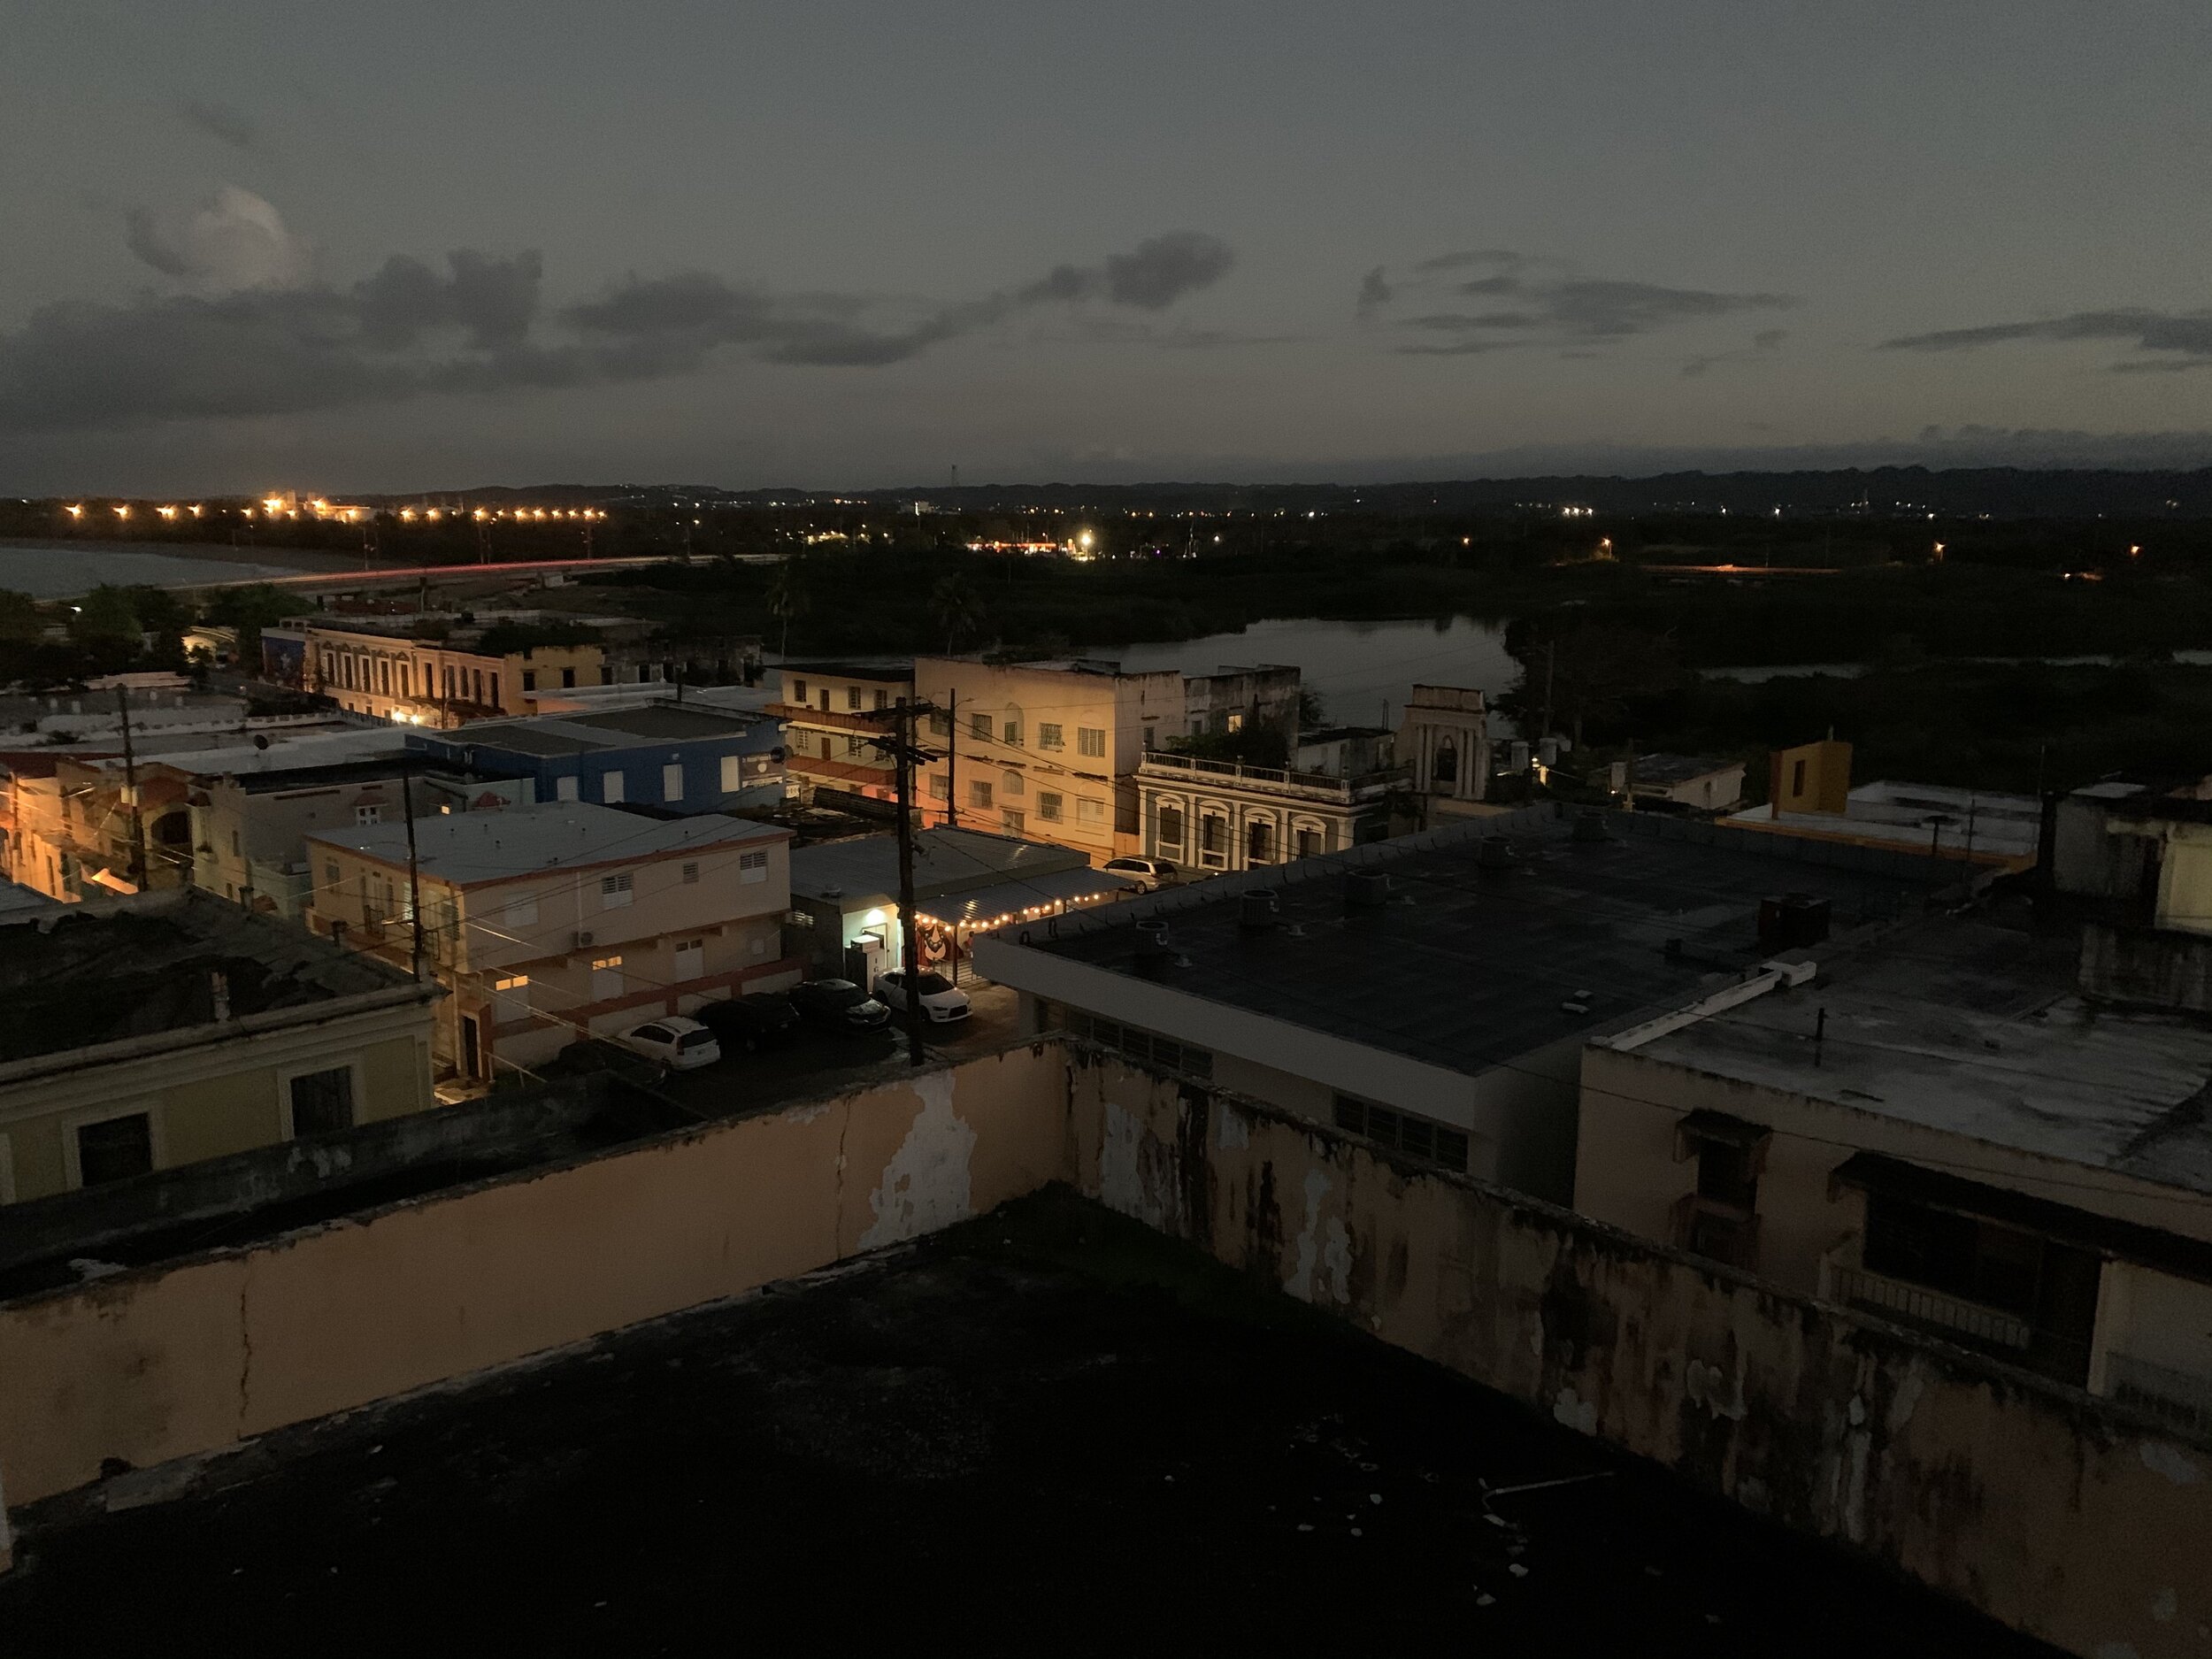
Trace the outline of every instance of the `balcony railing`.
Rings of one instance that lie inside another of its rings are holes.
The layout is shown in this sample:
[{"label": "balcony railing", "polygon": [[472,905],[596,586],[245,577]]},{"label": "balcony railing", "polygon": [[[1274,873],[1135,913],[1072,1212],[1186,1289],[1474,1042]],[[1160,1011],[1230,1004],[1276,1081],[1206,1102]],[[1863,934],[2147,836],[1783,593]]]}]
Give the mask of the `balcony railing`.
[{"label": "balcony railing", "polygon": [[2002,1310],[1960,1299],[1933,1289],[1832,1261],[1826,1265],[1824,1287],[1828,1299],[1893,1315],[1903,1321],[1954,1333],[1981,1343],[2025,1353],[2032,1346],[2034,1332],[2028,1322]]},{"label": "balcony railing", "polygon": [[1144,756],[1143,769],[1179,772],[1195,777],[1214,777],[1228,782],[1321,795],[1345,803],[1363,796],[1384,793],[1409,780],[1410,770],[1402,766],[1386,768],[1349,777],[1253,765],[1156,751]]},{"label": "balcony railing", "polygon": [[2203,1436],[2212,1436],[2212,1376],[2185,1371],[2116,1351],[2107,1357],[2106,1394],[2116,1400],[2150,1412],[2180,1430]]}]

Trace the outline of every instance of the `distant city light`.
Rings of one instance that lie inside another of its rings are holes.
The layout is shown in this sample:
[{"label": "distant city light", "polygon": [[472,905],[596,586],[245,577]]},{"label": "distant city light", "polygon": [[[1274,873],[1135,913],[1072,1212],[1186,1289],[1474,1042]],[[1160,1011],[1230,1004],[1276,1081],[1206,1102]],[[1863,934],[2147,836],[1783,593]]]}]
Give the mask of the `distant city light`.
[{"label": "distant city light", "polygon": [[119,503],[112,508],[115,514],[119,518],[128,519],[132,509],[127,504],[122,504]]},{"label": "distant city light", "polygon": [[65,507],[66,513],[73,519],[82,518],[83,508],[81,504],[72,504]]}]

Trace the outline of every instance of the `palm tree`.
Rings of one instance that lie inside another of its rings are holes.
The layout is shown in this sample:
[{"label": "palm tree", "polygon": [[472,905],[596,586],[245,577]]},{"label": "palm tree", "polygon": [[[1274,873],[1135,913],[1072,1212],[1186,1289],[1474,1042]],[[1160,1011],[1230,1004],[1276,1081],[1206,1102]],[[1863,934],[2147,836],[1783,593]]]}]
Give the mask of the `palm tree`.
[{"label": "palm tree", "polygon": [[779,656],[787,657],[789,627],[793,618],[804,614],[810,608],[810,601],[795,561],[787,558],[779,567],[769,587],[767,597],[768,610],[781,624]]},{"label": "palm tree", "polygon": [[955,572],[940,578],[933,590],[931,603],[933,615],[947,630],[946,655],[954,655],[960,634],[979,630],[984,620],[983,610],[963,575]]}]

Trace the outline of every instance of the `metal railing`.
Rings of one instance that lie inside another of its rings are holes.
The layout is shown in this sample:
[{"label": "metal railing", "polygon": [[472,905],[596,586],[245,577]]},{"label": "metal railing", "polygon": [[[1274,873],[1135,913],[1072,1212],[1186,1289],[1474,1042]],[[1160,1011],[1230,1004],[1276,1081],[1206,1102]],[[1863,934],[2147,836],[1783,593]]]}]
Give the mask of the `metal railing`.
[{"label": "metal railing", "polygon": [[2106,1394],[2114,1400],[2145,1410],[2184,1431],[2212,1437],[2212,1376],[2189,1372],[2116,1351],[2107,1356]]},{"label": "metal railing", "polygon": [[1144,756],[1143,767],[1165,769],[1248,783],[1268,784],[1316,792],[1347,800],[1363,793],[1384,789],[1409,780],[1410,770],[1403,766],[1393,766],[1348,777],[1256,765],[1154,751]]},{"label": "metal railing", "polygon": [[1828,1266],[1829,1299],[1886,1312],[1911,1322],[1955,1333],[1976,1340],[2024,1352],[2031,1348],[2034,1333],[2028,1322],[2001,1310],[1957,1298],[1932,1289],[1836,1262]]}]

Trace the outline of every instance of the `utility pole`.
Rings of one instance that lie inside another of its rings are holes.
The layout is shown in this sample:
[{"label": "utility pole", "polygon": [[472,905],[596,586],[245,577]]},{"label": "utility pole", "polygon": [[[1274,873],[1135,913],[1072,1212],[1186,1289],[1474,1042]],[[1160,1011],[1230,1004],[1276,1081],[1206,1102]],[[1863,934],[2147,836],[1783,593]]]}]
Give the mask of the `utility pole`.
[{"label": "utility pole", "polygon": [[142,893],[149,886],[146,847],[126,686],[119,685],[116,689],[120,722],[128,802],[130,840],[130,872],[137,889]]},{"label": "utility pole", "polygon": [[917,1068],[926,1063],[922,1033],[924,1016],[918,987],[919,953],[914,878],[913,812],[915,806],[915,768],[917,762],[938,757],[915,742],[918,716],[929,711],[929,705],[910,699],[901,701],[893,710],[895,734],[889,738],[870,740],[872,746],[889,749],[895,761],[902,965],[905,983],[904,1014],[910,1062]]},{"label": "utility pole", "polygon": [[946,827],[957,827],[958,801],[957,779],[957,749],[959,734],[956,728],[958,703],[956,687],[949,688],[948,730],[948,795],[946,814]]},{"label": "utility pole", "polygon": [[1536,735],[1540,739],[1549,736],[1552,721],[1553,698],[1555,663],[1555,637],[1546,643],[1547,663],[1544,694],[1540,729]]},{"label": "utility pole", "polygon": [[422,912],[417,841],[411,789],[411,771],[403,764],[403,810],[405,818],[411,929],[411,965],[414,978],[419,982],[423,976],[425,951],[425,932]]}]

